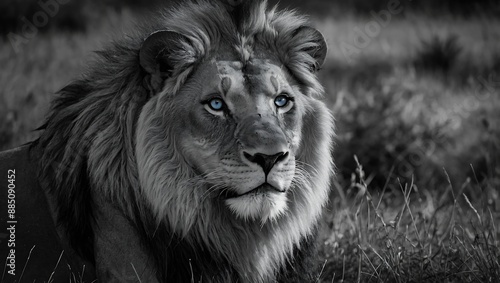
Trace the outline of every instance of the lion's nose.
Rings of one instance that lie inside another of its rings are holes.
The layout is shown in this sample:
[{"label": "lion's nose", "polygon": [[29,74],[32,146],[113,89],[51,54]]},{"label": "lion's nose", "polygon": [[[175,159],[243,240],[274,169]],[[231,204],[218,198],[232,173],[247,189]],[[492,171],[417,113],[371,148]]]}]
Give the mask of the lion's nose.
[{"label": "lion's nose", "polygon": [[244,154],[245,158],[249,160],[250,162],[255,163],[262,167],[265,174],[267,176],[268,174],[274,166],[276,164],[283,161],[287,158],[288,154],[288,152],[281,152],[271,155],[269,155],[261,153],[256,153],[252,155],[246,152],[244,152]]}]

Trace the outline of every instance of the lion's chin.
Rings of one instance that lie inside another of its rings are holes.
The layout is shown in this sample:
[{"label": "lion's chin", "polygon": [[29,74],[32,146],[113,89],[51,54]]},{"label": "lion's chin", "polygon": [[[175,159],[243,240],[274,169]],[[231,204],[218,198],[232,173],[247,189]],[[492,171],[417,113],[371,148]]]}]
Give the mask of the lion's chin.
[{"label": "lion's chin", "polygon": [[238,218],[246,220],[260,220],[262,225],[269,221],[274,220],[285,213],[288,207],[287,200],[287,196],[286,192],[269,192],[253,192],[236,197],[226,199],[225,203],[229,208]]}]

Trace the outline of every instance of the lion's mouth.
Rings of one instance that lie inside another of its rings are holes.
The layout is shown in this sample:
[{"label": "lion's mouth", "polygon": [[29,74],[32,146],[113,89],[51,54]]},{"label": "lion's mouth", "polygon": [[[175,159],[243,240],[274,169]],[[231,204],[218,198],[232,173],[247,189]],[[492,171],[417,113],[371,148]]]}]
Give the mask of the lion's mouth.
[{"label": "lion's mouth", "polygon": [[229,189],[226,193],[226,197],[227,199],[236,198],[248,195],[253,195],[269,193],[284,193],[287,191],[285,190],[281,190],[273,186],[268,183],[264,183],[259,186],[249,191],[242,194],[239,194],[233,191],[229,191]]}]

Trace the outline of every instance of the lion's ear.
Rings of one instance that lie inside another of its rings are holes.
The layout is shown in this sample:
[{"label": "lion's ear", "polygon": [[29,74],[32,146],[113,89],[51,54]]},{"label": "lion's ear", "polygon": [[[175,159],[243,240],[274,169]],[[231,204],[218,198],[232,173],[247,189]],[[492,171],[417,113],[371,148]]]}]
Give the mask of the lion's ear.
[{"label": "lion's ear", "polygon": [[162,30],[150,34],[145,40],[139,52],[139,59],[141,67],[150,74],[151,74],[153,81],[159,82],[170,76],[176,65],[178,55],[188,41],[187,37],[175,32]]},{"label": "lion's ear", "polygon": [[308,44],[305,44],[306,47],[301,50],[306,52],[315,60],[315,64],[311,68],[311,72],[316,73],[323,64],[326,58],[327,52],[327,44],[324,37],[321,32],[320,32],[314,28],[306,26],[303,26],[296,30],[294,37],[298,38],[305,39]]}]

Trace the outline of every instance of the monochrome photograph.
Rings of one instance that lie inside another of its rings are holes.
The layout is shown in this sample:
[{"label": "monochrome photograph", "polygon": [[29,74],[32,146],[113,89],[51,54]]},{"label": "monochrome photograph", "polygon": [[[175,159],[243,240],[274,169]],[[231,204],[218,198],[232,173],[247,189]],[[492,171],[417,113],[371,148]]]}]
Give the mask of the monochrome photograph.
[{"label": "monochrome photograph", "polygon": [[90,283],[95,282],[181,283],[398,282],[500,282],[500,31],[500,2],[495,0],[351,0],[145,0],[1,0],[0,9],[0,256],[4,262],[0,282]]}]

